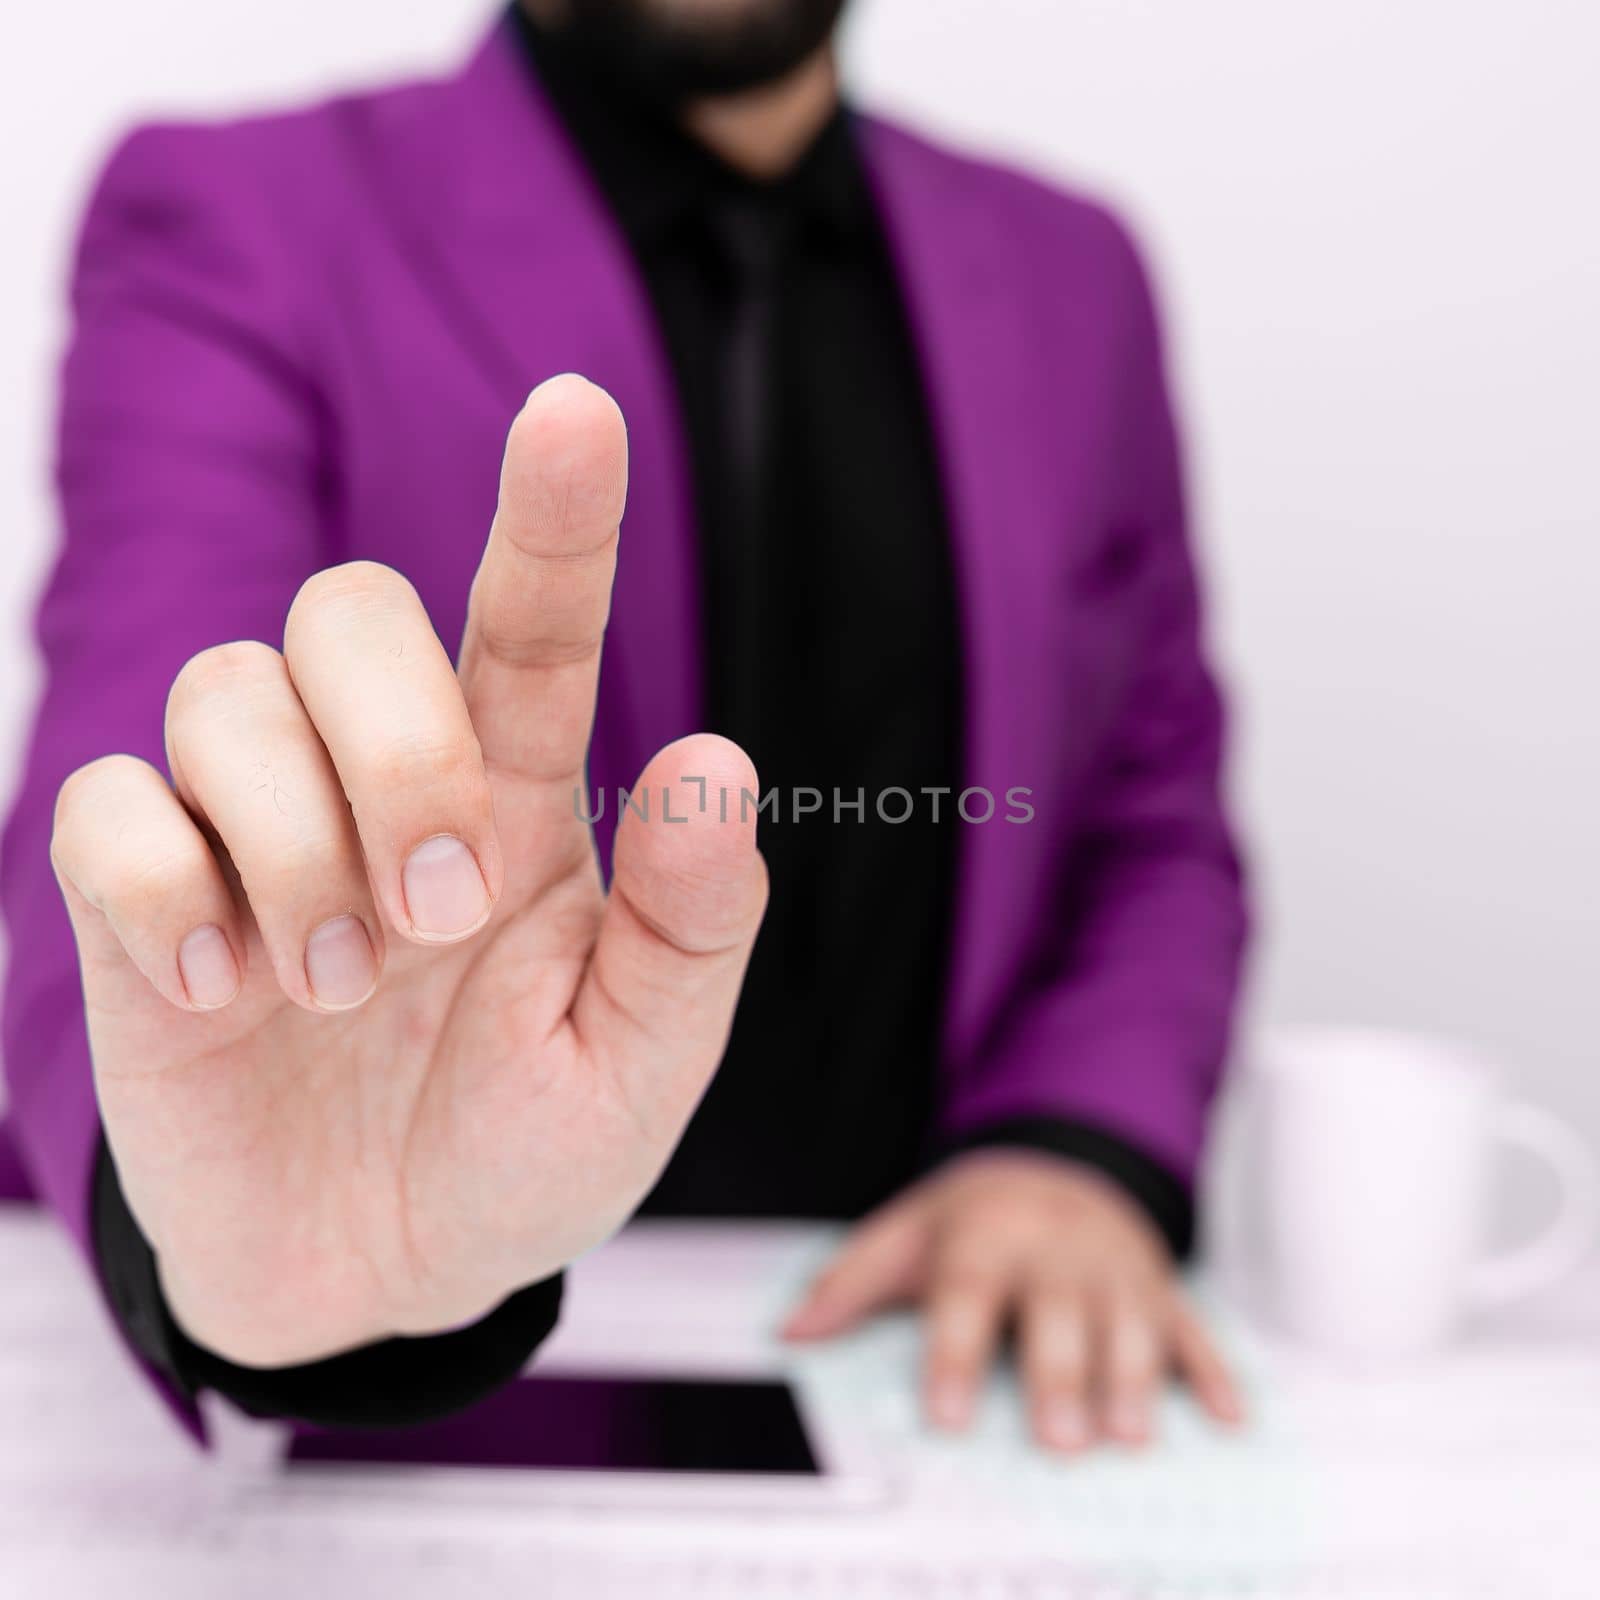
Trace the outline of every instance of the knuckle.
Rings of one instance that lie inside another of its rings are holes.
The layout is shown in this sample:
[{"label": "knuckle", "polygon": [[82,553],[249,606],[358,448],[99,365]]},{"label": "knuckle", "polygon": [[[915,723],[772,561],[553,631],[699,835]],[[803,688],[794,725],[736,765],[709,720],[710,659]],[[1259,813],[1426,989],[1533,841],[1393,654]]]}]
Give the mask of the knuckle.
[{"label": "knuckle", "polygon": [[245,872],[246,886],[252,895],[294,896],[313,885],[333,891],[335,898],[346,899],[357,871],[353,856],[325,838],[312,835],[301,838],[273,851],[269,862],[250,862]]},{"label": "knuckle", "polygon": [[929,1336],[931,1349],[949,1359],[972,1361],[991,1339],[997,1325],[985,1304],[978,1301],[946,1301],[935,1307],[930,1323]]},{"label": "knuckle", "polygon": [[69,774],[58,790],[53,817],[54,837],[60,840],[77,827],[84,816],[93,814],[108,794],[153,774],[154,770],[137,757],[124,754],[110,754],[91,761]]},{"label": "knuckle", "polygon": [[1047,1400],[1054,1399],[1073,1401],[1082,1399],[1087,1387],[1087,1375],[1082,1366],[1057,1362],[1025,1364],[1025,1376],[1028,1387],[1037,1395]]},{"label": "knuckle", "polygon": [[975,1186],[963,1199],[956,1232],[962,1246],[975,1252],[993,1248],[998,1241],[1011,1241],[1027,1235],[1034,1227],[1036,1218],[1030,1207],[1018,1203],[1013,1195],[1003,1191],[988,1190]]},{"label": "knuckle", "polygon": [[488,784],[482,755],[474,739],[435,737],[420,733],[390,740],[369,752],[360,764],[364,786],[383,796],[413,794],[419,790],[465,797]]},{"label": "knuckle", "polygon": [[936,1336],[930,1343],[925,1364],[926,1376],[934,1383],[967,1381],[981,1368],[981,1362],[977,1350],[969,1345]]},{"label": "knuckle", "polygon": [[1154,1381],[1158,1366],[1153,1341],[1142,1338],[1122,1341],[1113,1352],[1110,1365],[1115,1379],[1123,1385],[1143,1387]]},{"label": "knuckle", "polygon": [[92,901],[98,898],[96,888],[108,866],[107,855],[115,856],[121,821],[128,815],[127,800],[131,786],[155,782],[165,789],[165,780],[149,765],[135,756],[116,754],[98,758],[72,772],[57,791],[48,856],[58,878],[69,880]]},{"label": "knuckle", "polygon": [[545,605],[536,625],[530,619],[527,603],[518,586],[507,580],[482,586],[473,595],[472,612],[475,635],[490,658],[512,668],[546,667],[554,668],[582,661],[599,645],[603,630],[586,626],[551,594],[545,594]]},{"label": "knuckle", "polygon": [[1022,1339],[1021,1357],[1023,1365],[1036,1380],[1043,1383],[1075,1389],[1082,1387],[1087,1378],[1090,1365],[1089,1354],[1085,1341],[1075,1336],[1036,1335]]},{"label": "knuckle", "polygon": [[255,689],[264,682],[279,679],[283,671],[282,657],[272,646],[256,640],[238,640],[212,646],[191,657],[178,672],[169,694],[167,712],[169,725],[206,706]]},{"label": "knuckle", "polygon": [[409,581],[395,569],[377,561],[357,560],[323,569],[304,580],[290,607],[286,624],[286,638],[291,638],[327,618],[343,619],[362,611],[391,608],[397,599],[414,597],[415,591]]},{"label": "knuckle", "polygon": [[943,1263],[938,1274],[938,1282],[941,1296],[960,1303],[981,1305],[998,1299],[1003,1291],[1003,1280],[992,1266],[983,1261],[969,1257],[956,1257]]},{"label": "knuckle", "polygon": [[197,849],[191,852],[175,851],[147,858],[128,859],[115,864],[109,871],[102,900],[106,909],[120,919],[132,922],[149,921],[158,918],[165,908],[189,898],[206,868]]},{"label": "knuckle", "polygon": [[856,1275],[850,1261],[842,1260],[826,1268],[814,1277],[810,1286],[810,1294],[816,1297],[834,1298],[849,1287]]},{"label": "knuckle", "polygon": [[1049,1387],[1075,1395],[1083,1391],[1087,1385],[1089,1366],[1085,1352],[1056,1352],[1050,1359],[1039,1366],[1040,1381]]},{"label": "knuckle", "polygon": [[937,1234],[933,1250],[935,1279],[942,1285],[965,1289],[981,1289],[998,1276],[1001,1261],[1008,1258],[1010,1252],[1002,1253],[1002,1241],[971,1231],[965,1217],[952,1224],[949,1220],[944,1221]]},{"label": "knuckle", "polygon": [[1089,1364],[1087,1341],[1079,1328],[1072,1324],[1036,1325],[1024,1325],[1020,1342],[1020,1353],[1025,1367],[1045,1380],[1079,1385],[1086,1375]]},{"label": "knuckle", "polygon": [[1204,1332],[1191,1332],[1187,1339],[1178,1339],[1173,1342],[1187,1351],[1192,1361],[1208,1370],[1223,1373],[1229,1371],[1229,1364],[1221,1351]]}]

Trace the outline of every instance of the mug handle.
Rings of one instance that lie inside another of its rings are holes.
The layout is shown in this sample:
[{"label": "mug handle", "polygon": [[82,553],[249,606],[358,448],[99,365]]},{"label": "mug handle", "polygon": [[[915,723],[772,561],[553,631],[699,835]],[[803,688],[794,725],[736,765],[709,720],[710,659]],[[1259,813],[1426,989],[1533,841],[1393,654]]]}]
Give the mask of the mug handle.
[{"label": "mug handle", "polygon": [[1477,1307],[1501,1305],[1522,1298],[1569,1274],[1580,1264],[1600,1236],[1600,1167],[1586,1144],[1550,1112],[1525,1103],[1513,1102],[1500,1109],[1494,1133],[1503,1143],[1519,1147],[1542,1159],[1554,1174],[1560,1190],[1559,1208],[1549,1226],[1532,1240],[1476,1263],[1468,1279],[1468,1299]]}]

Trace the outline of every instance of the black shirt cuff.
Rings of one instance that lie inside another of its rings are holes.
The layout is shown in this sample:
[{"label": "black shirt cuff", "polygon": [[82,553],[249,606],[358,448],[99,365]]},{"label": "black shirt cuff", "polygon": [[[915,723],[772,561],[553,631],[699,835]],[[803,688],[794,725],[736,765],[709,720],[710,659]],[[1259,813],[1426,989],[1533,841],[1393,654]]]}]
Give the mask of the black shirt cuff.
[{"label": "black shirt cuff", "polygon": [[1188,1185],[1146,1152],[1096,1125],[1045,1115],[1026,1115],[974,1127],[944,1142],[939,1153],[941,1159],[984,1147],[1015,1146],[1047,1152],[1096,1169],[1126,1192],[1140,1207],[1163,1236],[1176,1262],[1187,1260],[1193,1250],[1195,1230],[1194,1203]]},{"label": "black shirt cuff", "polygon": [[94,1247],[111,1307],[133,1348],[191,1397],[201,1388],[217,1391],[250,1414],[291,1419],[329,1427],[393,1427],[431,1420],[461,1410],[512,1380],[557,1324],[562,1290],[560,1274],[513,1293],[493,1311],[469,1327],[422,1337],[398,1336],[312,1362],[285,1368],[261,1369],[237,1365],[190,1340],[173,1318],[161,1290],[154,1254],[127,1205],[113,1160],[102,1138],[94,1175],[93,1218]]}]

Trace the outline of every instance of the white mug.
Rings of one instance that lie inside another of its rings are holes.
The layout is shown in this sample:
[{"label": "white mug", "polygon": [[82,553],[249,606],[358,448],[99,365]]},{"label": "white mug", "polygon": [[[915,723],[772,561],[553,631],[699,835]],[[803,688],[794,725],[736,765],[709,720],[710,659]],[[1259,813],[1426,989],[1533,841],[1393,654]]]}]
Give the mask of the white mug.
[{"label": "white mug", "polygon": [[[1251,1235],[1250,1298],[1290,1335],[1337,1355],[1372,1360],[1416,1354],[1443,1342],[1469,1311],[1526,1296],[1571,1272],[1600,1238],[1600,1170],[1586,1145],[1549,1112],[1502,1096],[1492,1069],[1461,1046],[1399,1033],[1345,1029],[1310,1029],[1266,1034],[1248,1058],[1243,1086],[1243,1229]],[[1496,1145],[1521,1147],[1549,1165],[1561,1193],[1556,1215],[1537,1237],[1496,1256],[1483,1253],[1487,1203]]]}]

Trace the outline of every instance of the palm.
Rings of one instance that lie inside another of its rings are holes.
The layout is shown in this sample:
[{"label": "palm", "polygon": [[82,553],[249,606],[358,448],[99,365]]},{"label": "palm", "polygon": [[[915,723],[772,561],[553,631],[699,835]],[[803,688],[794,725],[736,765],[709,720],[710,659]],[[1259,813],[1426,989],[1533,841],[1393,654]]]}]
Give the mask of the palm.
[{"label": "palm", "polygon": [[[75,904],[101,1110],[130,1203],[157,1249],[170,1298],[231,1354],[268,1364],[326,1353],[392,1332],[426,1332],[480,1315],[513,1289],[552,1272],[616,1228],[654,1180],[720,1055],[763,892],[746,826],[655,828],[629,820],[618,834],[615,893],[603,893],[588,828],[575,814],[598,651],[572,651],[559,637],[586,607],[603,617],[610,562],[556,550],[554,576],[516,574],[543,605],[506,599],[500,582],[572,528],[521,536],[504,499],[475,593],[459,679],[480,742],[501,861],[499,891],[483,929],[460,943],[411,943],[386,919],[383,978],[367,1003],[331,1016],[286,994],[248,873],[232,878],[246,963],[234,1002],[211,1012],[174,1006],[86,908]],[[642,779],[655,792],[693,774],[736,789],[754,782],[740,754],[706,737],[662,751]],[[516,606],[528,638],[508,652],[490,637]],[[554,637],[548,661],[527,641]]]}]

